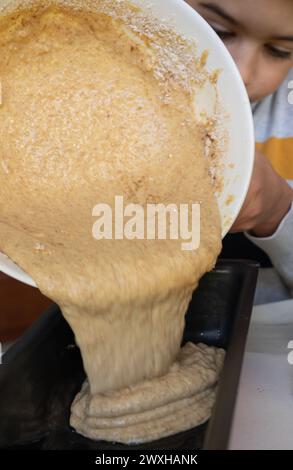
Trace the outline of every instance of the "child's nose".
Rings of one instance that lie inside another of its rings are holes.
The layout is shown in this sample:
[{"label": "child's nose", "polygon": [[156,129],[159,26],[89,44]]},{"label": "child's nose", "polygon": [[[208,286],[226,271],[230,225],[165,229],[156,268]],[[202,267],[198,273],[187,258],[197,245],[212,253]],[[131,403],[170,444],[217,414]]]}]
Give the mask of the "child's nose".
[{"label": "child's nose", "polygon": [[257,77],[257,73],[260,62],[260,54],[258,48],[254,44],[247,41],[239,44],[234,50],[232,54],[237,66],[239,70],[245,85],[248,91],[252,86],[254,81]]}]

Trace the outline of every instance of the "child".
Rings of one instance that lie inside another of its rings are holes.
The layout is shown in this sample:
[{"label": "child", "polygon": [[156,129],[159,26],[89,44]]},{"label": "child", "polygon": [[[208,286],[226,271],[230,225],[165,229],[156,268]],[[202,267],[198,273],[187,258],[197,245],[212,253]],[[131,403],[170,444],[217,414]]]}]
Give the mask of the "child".
[{"label": "child", "polygon": [[274,266],[273,270],[261,270],[257,292],[256,303],[272,302],[293,296],[293,191],[290,184],[293,188],[293,0],[213,0],[209,1],[189,0],[187,1],[210,24],[224,42],[236,62],[250,97],[255,122],[256,142],[256,153],[255,166],[251,184],[246,200],[239,216],[232,229],[233,232],[247,232],[246,236],[256,245],[266,252]]}]

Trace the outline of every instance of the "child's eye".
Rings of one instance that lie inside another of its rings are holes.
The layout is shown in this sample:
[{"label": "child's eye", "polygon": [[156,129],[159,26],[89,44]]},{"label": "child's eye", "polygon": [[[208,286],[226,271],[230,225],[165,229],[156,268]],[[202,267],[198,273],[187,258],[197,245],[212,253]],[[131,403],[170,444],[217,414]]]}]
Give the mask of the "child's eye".
[{"label": "child's eye", "polygon": [[235,33],[230,32],[226,30],[220,28],[212,24],[210,24],[210,25],[219,37],[223,40],[225,40],[230,39],[235,37]]},{"label": "child's eye", "polygon": [[215,31],[219,37],[223,40],[225,40],[230,39],[235,37],[235,35],[236,34],[232,33],[226,31],[216,30]]},{"label": "child's eye", "polygon": [[274,57],[282,59],[289,59],[291,58],[293,53],[289,51],[282,49],[280,49],[274,46],[267,44],[265,47],[268,54]]}]

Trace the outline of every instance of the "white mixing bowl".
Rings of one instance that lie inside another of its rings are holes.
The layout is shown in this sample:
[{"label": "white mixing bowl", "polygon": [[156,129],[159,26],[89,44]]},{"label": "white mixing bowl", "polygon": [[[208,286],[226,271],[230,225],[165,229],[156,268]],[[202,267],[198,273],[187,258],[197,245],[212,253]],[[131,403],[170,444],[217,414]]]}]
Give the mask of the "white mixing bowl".
[{"label": "white mixing bowl", "polygon": [[[236,66],[232,58],[220,39],[204,19],[198,14],[183,0],[131,0],[131,2],[148,11],[152,11],[155,16],[174,26],[178,32],[188,38],[194,38],[198,45],[199,54],[207,49],[209,53],[207,64],[209,70],[222,69],[218,83],[218,90],[221,102],[228,116],[222,123],[227,127],[228,135],[228,146],[222,175],[224,183],[222,191],[217,195],[222,221],[222,232],[223,238],[235,221],[245,199],[249,186],[253,168],[254,156],[254,135],[252,114],[249,99],[243,82]],[[35,287],[34,281],[10,260],[5,255],[0,253],[0,271],[18,280]],[[211,98],[206,91],[206,95],[201,98],[203,109],[210,107]],[[0,0],[0,6],[9,5],[14,0]]]}]

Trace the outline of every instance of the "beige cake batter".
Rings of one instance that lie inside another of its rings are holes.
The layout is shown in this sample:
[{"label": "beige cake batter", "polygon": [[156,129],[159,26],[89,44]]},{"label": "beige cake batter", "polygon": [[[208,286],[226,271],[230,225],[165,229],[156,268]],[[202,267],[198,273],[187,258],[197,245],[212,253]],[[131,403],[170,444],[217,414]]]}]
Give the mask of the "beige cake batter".
[{"label": "beige cake batter", "polygon": [[[74,331],[81,351],[88,380],[73,404],[71,422],[78,432],[90,437],[125,442],[145,442],[201,424],[209,417],[223,357],[223,350],[189,344],[180,351],[185,313],[193,291],[202,275],[213,267],[221,247],[220,218],[204,156],[207,130],[195,121],[193,105],[193,91],[206,76],[184,42],[166,30],[152,29],[150,20],[143,20],[135,9],[131,10],[132,33],[117,16],[115,20],[108,16],[112,2],[95,2],[104,13],[94,13],[56,6],[28,9],[0,19],[0,248],[33,278],[42,292],[59,304],[65,317]],[[201,202],[201,244],[197,251],[181,251],[181,240],[95,240],[92,235],[92,208],[99,203],[113,204],[116,195],[124,197],[125,203],[138,203],[145,207],[147,203],[175,204]]]}]

